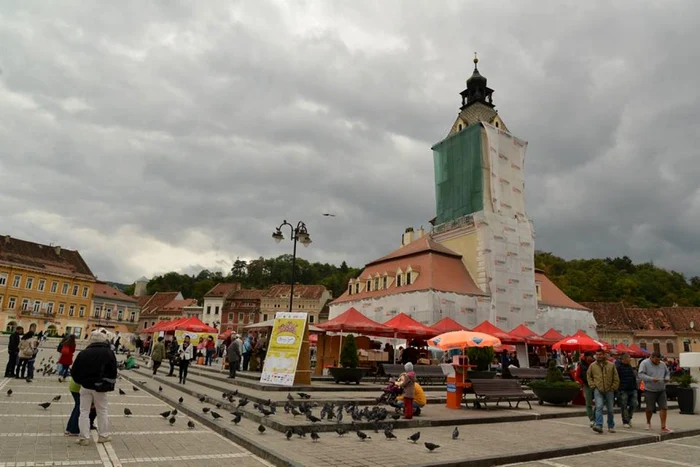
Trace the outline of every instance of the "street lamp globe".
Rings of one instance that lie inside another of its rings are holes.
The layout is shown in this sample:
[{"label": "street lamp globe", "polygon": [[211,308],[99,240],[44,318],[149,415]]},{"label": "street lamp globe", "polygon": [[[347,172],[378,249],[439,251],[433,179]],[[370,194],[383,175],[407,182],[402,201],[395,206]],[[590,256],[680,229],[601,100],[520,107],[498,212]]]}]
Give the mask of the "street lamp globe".
[{"label": "street lamp globe", "polygon": [[279,244],[284,238],[284,236],[279,229],[272,234],[272,238],[276,241],[275,242]]}]

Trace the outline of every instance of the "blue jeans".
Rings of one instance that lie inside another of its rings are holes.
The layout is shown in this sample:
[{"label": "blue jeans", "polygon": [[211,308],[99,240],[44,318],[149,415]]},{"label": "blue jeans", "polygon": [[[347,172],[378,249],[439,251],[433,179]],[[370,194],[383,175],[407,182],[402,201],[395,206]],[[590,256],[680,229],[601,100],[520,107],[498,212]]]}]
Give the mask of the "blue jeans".
[{"label": "blue jeans", "polygon": [[[79,426],[80,404],[80,392],[70,392],[74,400],[74,407],[69,418],[65,431],[71,434],[77,435],[80,433]],[[94,422],[96,417],[96,412],[94,408],[91,408],[89,418],[91,427],[94,426]]]},{"label": "blue jeans", "polygon": [[614,391],[602,393],[596,388],[594,392],[595,406],[595,422],[596,426],[601,427],[603,426],[603,408],[606,407],[607,411],[607,424],[608,428],[615,428],[613,405],[614,403]]},{"label": "blue jeans", "polygon": [[[415,399],[412,404],[413,405],[414,415],[416,415],[420,414],[421,408],[418,403],[415,402]],[[402,409],[404,408],[404,404],[403,400],[398,402],[397,402],[396,406]]]},{"label": "blue jeans", "polygon": [[33,379],[34,374],[35,356],[28,361],[27,370],[27,379]]},{"label": "blue jeans", "polygon": [[629,391],[620,391],[618,394],[618,402],[621,408],[622,417],[623,425],[631,422],[634,413],[637,407],[637,390],[631,390]]},{"label": "blue jeans", "polygon": [[213,359],[214,353],[214,349],[208,349],[206,350],[205,361],[205,365],[211,366]]}]

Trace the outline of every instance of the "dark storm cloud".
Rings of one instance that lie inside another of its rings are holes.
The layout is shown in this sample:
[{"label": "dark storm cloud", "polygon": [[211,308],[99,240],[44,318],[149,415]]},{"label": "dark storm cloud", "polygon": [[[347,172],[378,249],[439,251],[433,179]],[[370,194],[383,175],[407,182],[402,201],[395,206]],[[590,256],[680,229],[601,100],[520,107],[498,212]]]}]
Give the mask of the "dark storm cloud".
[{"label": "dark storm cloud", "polygon": [[307,221],[314,243],[302,253],[307,259],[359,265],[396,248],[404,227],[426,225],[434,213],[431,145],[445,136],[455,117],[465,79],[471,74],[472,51],[479,50],[481,72],[489,79],[500,114],[514,133],[530,142],[526,164],[528,209],[537,229],[537,247],[568,257],[625,255],[697,275],[700,201],[696,186],[700,168],[695,155],[699,96],[693,46],[700,38],[694,24],[700,9],[694,2],[573,2],[556,8],[536,1],[497,5],[473,2],[361,2],[103,2],[90,4],[31,2],[0,6],[0,106],[0,215],[3,233],[80,249],[98,276],[123,281],[172,269],[222,268],[235,258],[290,253],[290,244],[270,242],[270,233],[283,219]]}]

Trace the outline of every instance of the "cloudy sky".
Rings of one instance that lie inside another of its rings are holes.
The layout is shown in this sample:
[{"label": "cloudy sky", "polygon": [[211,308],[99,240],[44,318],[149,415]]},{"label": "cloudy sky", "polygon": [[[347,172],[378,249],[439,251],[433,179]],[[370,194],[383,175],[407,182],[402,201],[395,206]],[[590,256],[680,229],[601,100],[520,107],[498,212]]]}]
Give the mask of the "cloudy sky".
[{"label": "cloudy sky", "polygon": [[537,228],[537,247],[569,258],[625,255],[692,274],[700,274],[700,161],[698,61],[700,3],[692,1],[554,2],[380,1],[122,1],[0,1],[0,233],[80,250],[99,278],[124,282],[170,270],[193,271],[203,267],[227,269],[236,257],[274,256],[292,251],[290,242],[275,245],[269,234],[284,219],[306,221],[314,243],[301,253],[306,259],[360,265],[397,247],[404,227],[426,225],[435,212],[431,145],[445,136],[456,116],[465,79],[471,74],[473,51],[479,51],[481,71],[495,90],[494,103],[512,132],[530,143],[526,163],[528,211]]}]

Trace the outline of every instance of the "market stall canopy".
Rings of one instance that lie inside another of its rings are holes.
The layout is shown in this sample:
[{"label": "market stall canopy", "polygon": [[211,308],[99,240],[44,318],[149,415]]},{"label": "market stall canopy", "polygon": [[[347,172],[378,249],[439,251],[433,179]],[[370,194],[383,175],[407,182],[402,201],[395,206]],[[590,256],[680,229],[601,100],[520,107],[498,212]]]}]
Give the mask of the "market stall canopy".
[{"label": "market stall canopy", "polygon": [[565,338],[567,336],[565,336],[553,328],[550,328],[549,330],[542,335],[542,337],[550,340],[554,342],[557,342]]},{"label": "market stall canopy", "polygon": [[446,317],[431,326],[430,327],[439,333],[444,333],[454,331],[459,331],[461,330],[468,331],[469,329],[452,319],[448,317]]},{"label": "market stall canopy", "polygon": [[441,334],[433,338],[428,340],[429,346],[438,348],[442,350],[462,350],[469,347],[492,347],[501,345],[501,341],[496,337],[484,333],[469,331],[454,331]]},{"label": "market stall canopy", "polygon": [[226,330],[226,331],[220,334],[219,333],[218,340],[225,340],[233,334],[234,334],[232,330]]},{"label": "market stall canopy", "polygon": [[626,353],[631,355],[629,356],[636,356],[634,355],[638,353],[637,352],[621,343],[618,344],[611,349],[614,349],[618,354],[622,354]]},{"label": "market stall canopy", "polygon": [[[271,319],[257,323],[255,323],[244,326],[244,329],[253,330],[258,330],[270,328],[273,328],[274,326],[275,319]],[[309,325],[309,332],[314,333],[325,333],[325,330],[313,325]]]},{"label": "market stall canopy", "polygon": [[510,335],[525,338],[526,343],[534,345],[551,345],[558,341],[546,339],[538,335],[523,324],[521,324],[509,332]]},{"label": "market stall canopy", "polygon": [[189,318],[185,318],[181,320],[177,320],[172,322],[160,330],[167,331],[174,331],[178,330],[199,333],[207,333],[218,334],[218,329],[208,325],[200,320],[199,318],[193,316]]},{"label": "market stall canopy", "polygon": [[576,351],[584,352],[585,351],[596,351],[604,347],[604,344],[591,338],[584,333],[567,337],[556,343],[552,346],[553,350]]},{"label": "market stall canopy", "polygon": [[159,321],[153,326],[139,332],[144,333],[155,333],[163,331],[171,330],[173,329],[165,329],[170,328],[173,324],[180,323],[186,320],[188,318],[180,318],[173,321]]},{"label": "market stall canopy", "polygon": [[316,327],[329,332],[333,332],[356,333],[374,336],[392,337],[394,334],[394,329],[374,321],[368,318],[352,307],[347,310],[335,318],[320,324]]},{"label": "market stall canopy", "polygon": [[393,329],[396,337],[408,339],[417,338],[427,339],[435,336],[437,331],[419,322],[402,312],[393,318],[383,324],[387,327]]},{"label": "market stall canopy", "polygon": [[635,357],[641,357],[650,355],[650,352],[634,344],[633,344],[629,346],[629,349],[633,351]]},{"label": "market stall canopy", "polygon": [[502,345],[494,347],[494,352],[497,353],[507,352],[510,353],[515,353],[516,351],[516,346],[514,345],[506,344],[502,344]]},{"label": "market stall canopy", "polygon": [[524,343],[525,339],[524,338],[512,335],[500,329],[488,321],[485,321],[473,329],[474,332],[478,332],[490,335],[498,338],[502,343],[507,344]]}]

